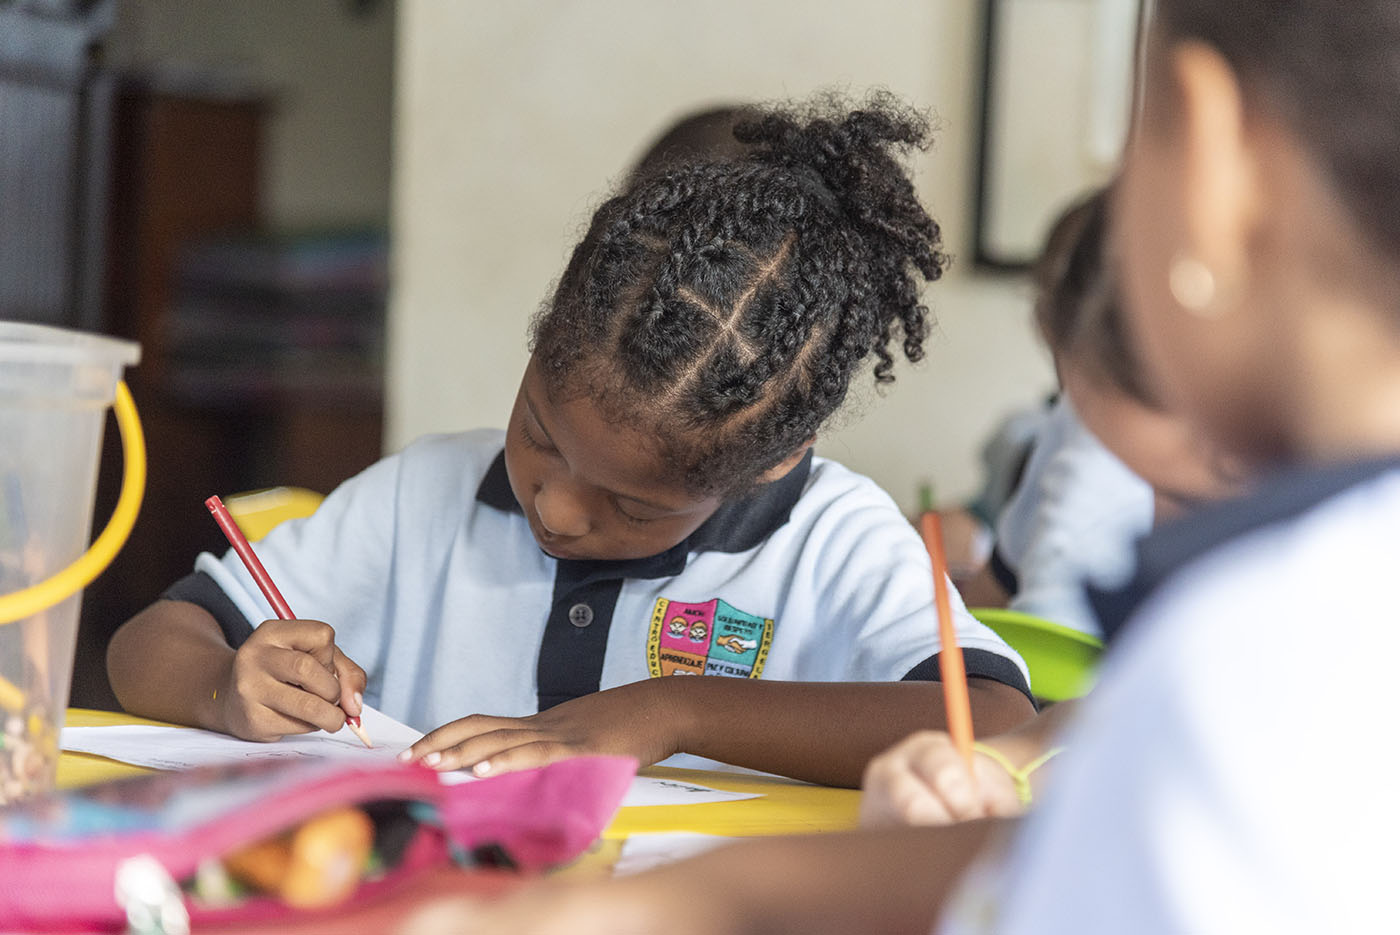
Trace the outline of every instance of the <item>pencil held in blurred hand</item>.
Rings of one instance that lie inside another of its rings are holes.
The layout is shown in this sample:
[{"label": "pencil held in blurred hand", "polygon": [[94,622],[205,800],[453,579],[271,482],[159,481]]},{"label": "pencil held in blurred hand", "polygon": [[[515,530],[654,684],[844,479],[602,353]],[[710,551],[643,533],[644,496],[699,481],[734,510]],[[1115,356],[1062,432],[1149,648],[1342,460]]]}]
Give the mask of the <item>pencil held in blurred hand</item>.
[{"label": "pencil held in blurred hand", "polygon": [[920,531],[931,560],[940,639],[939,665],[942,680],[948,731],[971,775],[974,739],[965,667],[953,620],[947,570],[940,519],[933,507],[931,494],[925,490],[923,508],[920,517]]}]

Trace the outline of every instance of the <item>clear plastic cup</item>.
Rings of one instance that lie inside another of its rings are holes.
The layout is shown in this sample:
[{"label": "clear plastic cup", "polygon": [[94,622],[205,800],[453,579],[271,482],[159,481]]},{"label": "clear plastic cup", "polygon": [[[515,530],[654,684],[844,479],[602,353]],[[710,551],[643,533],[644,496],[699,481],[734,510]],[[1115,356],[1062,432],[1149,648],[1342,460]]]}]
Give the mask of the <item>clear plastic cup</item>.
[{"label": "clear plastic cup", "polygon": [[[132,342],[34,324],[0,321],[0,595],[8,595],[42,582],[80,558],[88,545],[105,417],[124,367],[137,363],[140,347]],[[0,626],[0,805],[53,787],[58,755],[58,740],[71,681],[81,596],[80,591],[34,615]]]}]

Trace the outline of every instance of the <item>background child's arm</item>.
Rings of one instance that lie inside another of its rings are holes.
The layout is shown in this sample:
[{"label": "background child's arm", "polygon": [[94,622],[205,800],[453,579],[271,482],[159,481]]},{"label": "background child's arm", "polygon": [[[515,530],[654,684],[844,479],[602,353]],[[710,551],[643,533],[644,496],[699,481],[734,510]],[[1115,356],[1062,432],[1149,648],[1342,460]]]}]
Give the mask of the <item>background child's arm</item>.
[{"label": "background child's arm", "polygon": [[[533,767],[572,755],[612,753],[636,756],[645,766],[680,751],[818,783],[856,787],[870,759],[914,730],[945,727],[941,684],[934,682],[851,683],[829,682],[790,682],[699,676],[649,679],[576,699],[527,718],[504,718],[475,715],[448,724],[423,737],[409,752],[439,770],[471,767],[481,775]],[[981,734],[1001,733],[1033,716],[1030,700],[1013,687],[976,677],[968,681],[975,728]]]},{"label": "background child's arm", "polygon": [[287,734],[323,729],[334,732],[344,725],[346,712],[359,712],[366,674],[334,645],[334,630],[322,622],[306,620],[266,620],[236,651],[230,647],[213,616],[194,603],[162,599],[119,628],[108,647],[107,664],[113,689],[125,710],[134,714],[221,731],[249,740],[273,740]]},{"label": "background child's arm", "polygon": [[[437,935],[498,932],[568,933],[572,935],[610,935],[620,931],[699,935],[744,932],[803,935],[857,932],[927,935],[962,872],[1006,823],[985,821],[944,828],[893,829],[749,840],[629,877],[577,883],[554,879],[523,887],[501,901],[475,902],[465,899],[443,901],[421,911],[397,931],[397,935]],[[705,893],[703,912],[682,904],[697,888]]]},{"label": "background child's arm", "polygon": [[968,607],[1006,607],[1011,597],[998,581],[989,564],[983,564],[971,578],[956,583],[963,600]]}]

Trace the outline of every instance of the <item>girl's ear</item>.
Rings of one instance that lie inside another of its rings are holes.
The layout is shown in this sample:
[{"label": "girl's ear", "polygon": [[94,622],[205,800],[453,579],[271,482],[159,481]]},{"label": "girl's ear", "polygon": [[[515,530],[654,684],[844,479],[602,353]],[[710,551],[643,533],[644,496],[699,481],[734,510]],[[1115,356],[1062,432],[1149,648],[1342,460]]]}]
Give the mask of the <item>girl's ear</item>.
[{"label": "girl's ear", "polygon": [[767,484],[780,479],[788,474],[802,459],[808,450],[814,444],[815,438],[809,438],[781,462],[762,474],[757,480],[757,484]]},{"label": "girl's ear", "polygon": [[1177,92],[1175,132],[1180,134],[1179,149],[1183,159],[1184,239],[1178,250],[1211,270],[1219,283],[1227,287],[1239,285],[1247,274],[1247,249],[1263,203],[1256,143],[1249,131],[1243,90],[1235,73],[1217,50],[1200,42],[1185,42],[1171,50],[1169,63]]}]

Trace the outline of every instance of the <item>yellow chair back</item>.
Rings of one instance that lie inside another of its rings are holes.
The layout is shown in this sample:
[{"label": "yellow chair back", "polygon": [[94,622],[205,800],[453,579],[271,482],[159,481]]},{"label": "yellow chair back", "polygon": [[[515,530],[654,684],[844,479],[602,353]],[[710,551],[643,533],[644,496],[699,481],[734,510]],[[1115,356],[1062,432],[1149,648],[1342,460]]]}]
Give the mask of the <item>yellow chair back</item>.
[{"label": "yellow chair back", "polygon": [[322,494],[304,488],[281,486],[237,494],[225,498],[225,506],[249,541],[258,541],[280,523],[286,520],[308,516],[314,513],[324,498]]}]

